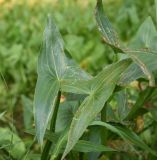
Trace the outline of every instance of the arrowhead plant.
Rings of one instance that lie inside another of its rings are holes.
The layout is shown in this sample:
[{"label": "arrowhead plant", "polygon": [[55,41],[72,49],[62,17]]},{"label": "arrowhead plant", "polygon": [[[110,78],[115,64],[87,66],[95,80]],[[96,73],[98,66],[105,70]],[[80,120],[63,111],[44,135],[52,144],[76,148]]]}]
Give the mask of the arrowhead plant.
[{"label": "arrowhead plant", "polygon": [[[81,70],[77,64],[76,64],[65,55],[64,51],[64,47],[62,38],[56,26],[50,17],[48,17],[48,20],[47,25],[44,32],[44,37],[41,54],[39,55],[38,62],[38,68],[37,70],[38,74],[38,78],[35,93],[35,119],[37,135],[40,144],[44,143],[43,142],[43,138],[51,115],[53,115],[53,112],[55,108],[55,102],[59,91],[64,91],[64,87],[66,88],[71,87],[75,87],[74,83],[78,80],[80,81],[84,80],[88,80],[92,77],[85,72],[86,71]],[[80,86],[79,89],[80,91]]]},{"label": "arrowhead plant", "polygon": [[[123,121],[129,120],[134,118],[146,99],[150,98],[151,94],[156,86],[154,73],[157,69],[157,51],[154,41],[157,37],[157,31],[151,17],[148,17],[141,26],[133,39],[129,42],[128,46],[122,45],[116,32],[104,12],[102,0],[97,0],[97,3],[95,11],[95,16],[98,27],[102,35],[104,42],[114,50],[115,54],[126,54],[125,58],[117,60],[117,62],[110,64],[105,67],[94,77],[85,71],[68,55],[61,35],[53,19],[49,15],[48,17],[47,24],[44,31],[42,49],[38,59],[38,64],[37,69],[38,77],[35,91],[34,104],[34,111],[36,134],[38,141],[42,147],[41,160],[47,160],[64,159],[74,151],[81,152],[92,152],[92,146],[93,148],[93,152],[118,152],[115,149],[103,144],[96,145],[98,149],[94,148],[94,144],[84,139],[84,135],[94,126],[101,128],[105,127],[109,131],[114,133],[128,143],[148,152],[154,156],[156,156],[156,152],[151,148],[130,128],[124,125]],[[135,104],[130,110],[126,109],[127,105],[125,105],[127,99],[123,93],[123,97],[117,96],[119,117],[123,117],[116,125],[101,119],[100,117],[103,113],[102,111],[107,108],[108,104],[113,101],[115,95],[118,87],[123,91],[130,82],[137,81],[141,78],[147,81],[150,88],[150,94],[142,93],[143,99],[139,98],[140,103]],[[76,95],[77,106],[74,110],[74,103],[69,102],[66,99],[67,108],[63,109],[60,100],[62,94],[72,95]],[[62,118],[69,122],[66,125],[64,130],[57,132],[57,128]],[[126,112],[120,115],[120,111]],[[49,139],[46,133],[49,131]],[[78,97],[82,95],[82,100]],[[73,104],[72,109],[69,106]],[[44,137],[46,141],[44,146]],[[146,50],[142,49],[147,46]],[[52,138],[57,134],[56,138]]]}]

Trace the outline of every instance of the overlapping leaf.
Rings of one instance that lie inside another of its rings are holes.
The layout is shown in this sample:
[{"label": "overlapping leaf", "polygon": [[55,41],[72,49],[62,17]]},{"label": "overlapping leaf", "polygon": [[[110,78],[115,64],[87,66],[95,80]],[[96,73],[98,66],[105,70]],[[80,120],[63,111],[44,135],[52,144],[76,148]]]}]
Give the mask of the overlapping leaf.
[{"label": "overlapping leaf", "polygon": [[86,97],[77,111],[72,121],[68,135],[68,140],[66,148],[64,153],[62,159],[66,156],[75,145],[84,132],[88,126],[102,109],[103,108],[105,103],[112,94],[115,87],[115,85],[119,78],[122,72],[128,67],[131,62],[129,59],[128,60],[124,60],[108,66],[94,78],[93,79],[89,81],[89,85],[88,86],[91,90],[91,91],[88,97]]},{"label": "overlapping leaf", "polygon": [[157,41],[157,32],[153,21],[151,17],[149,15],[149,17],[145,19],[145,20],[141,25],[136,34],[133,38],[129,44],[130,48],[138,50],[136,49],[144,49],[148,51],[152,51],[156,52],[157,55],[157,47],[155,42]]},{"label": "overlapping leaf", "polygon": [[117,113],[118,119],[122,122],[128,114],[129,110],[128,103],[127,95],[125,91],[123,90],[115,94],[115,96],[117,103]]},{"label": "overlapping leaf", "polygon": [[[54,133],[47,130],[45,134],[45,138],[49,140],[55,144],[55,146],[51,152],[51,159],[55,158],[59,154],[63,152],[66,145],[67,137],[66,139],[68,129],[64,130],[63,132],[59,133]],[[96,144],[90,141],[80,140],[79,139],[73,149],[75,151],[87,153],[90,152],[113,152],[118,151],[114,149],[104,145]],[[35,130],[33,129],[29,130],[27,130],[26,133],[33,135],[35,135]]]},{"label": "overlapping leaf", "polygon": [[[73,149],[75,151],[87,153],[90,152],[110,152],[117,151],[109,147],[102,145],[93,143],[89,141],[82,140],[78,140],[76,144]],[[68,134],[68,130],[69,128],[65,130],[57,140],[54,148],[51,154],[52,154],[51,156],[51,160],[55,160],[60,153],[62,153],[64,148],[65,148]],[[52,141],[52,137],[50,140]],[[53,140],[53,143],[55,140],[57,139]]]},{"label": "overlapping leaf", "polygon": [[60,132],[66,129],[67,127],[68,126],[69,126],[72,120],[73,116],[78,108],[79,104],[79,102],[77,101],[66,101],[62,103],[61,103],[58,111],[56,123],[56,132]]},{"label": "overlapping leaf", "polygon": [[[136,59],[141,59],[141,60],[143,63],[143,72],[138,65],[134,63],[126,70],[120,80],[120,83],[123,84],[129,83],[133,80],[140,78],[146,78],[145,75],[148,75],[149,77],[149,73],[151,73],[157,70],[157,60],[156,62],[157,56],[157,49],[156,44],[157,36],[157,32],[151,17],[148,17],[143,23],[140,27],[137,33],[133,38],[129,44],[129,46],[132,50],[136,50],[141,49],[138,51],[132,51],[132,55],[133,54],[138,58]],[[150,75],[151,79],[153,80],[153,78],[151,74]],[[148,68],[147,69],[147,70],[144,69]],[[152,83],[154,83],[153,81]],[[144,74],[145,73],[147,74]]]},{"label": "overlapping leaf", "polygon": [[[35,93],[35,116],[36,132],[38,140],[41,144],[42,144],[45,131],[50,117],[53,113],[54,107],[54,105],[58,91],[63,89],[61,87],[66,81],[70,82],[66,86],[67,91],[73,81],[81,80],[86,79],[90,79],[91,77],[86,73],[77,65],[71,60],[66,57],[64,51],[63,41],[59,32],[53,21],[52,21],[50,17],[49,16],[47,25],[44,32],[44,39],[43,44],[42,51],[38,59],[38,78]],[[80,85],[78,88],[81,90],[81,89]],[[76,85],[75,88],[77,88],[78,87]]]},{"label": "overlapping leaf", "polygon": [[149,147],[149,146],[144,143],[140,137],[130,130],[128,128],[120,126],[115,126],[111,125],[108,123],[107,123],[100,121],[96,121],[92,123],[92,125],[96,125],[105,127],[113,132],[117,134],[122,138],[125,140],[126,140],[139,147],[142,149],[147,151],[156,156],[157,156],[156,152]]},{"label": "overlapping leaf", "polygon": [[62,133],[57,141],[57,143],[56,143],[54,148],[53,149],[51,157],[51,160],[55,160],[63,148],[64,147],[65,147],[67,139],[68,131],[69,128],[66,129],[62,132],[64,133]]},{"label": "overlapping leaf", "polygon": [[23,114],[24,120],[24,125],[26,129],[31,128],[32,124],[33,116],[33,106],[32,102],[28,97],[24,96],[20,97],[22,98],[22,102],[24,107],[23,110],[24,114],[23,112],[24,116]]},{"label": "overlapping leaf", "polygon": [[[157,62],[154,60],[157,58],[157,54],[151,51],[156,49],[156,45],[153,41],[157,39],[157,33],[151,18],[148,18],[142,25],[138,32],[136,37],[135,38],[131,43],[133,44],[131,46],[130,44],[130,49],[126,49],[120,45],[120,43],[117,37],[117,35],[110,23],[108,19],[104,13],[102,4],[102,0],[97,0],[96,13],[96,20],[100,30],[106,43],[110,45],[113,49],[121,53],[127,53],[127,55],[135,62],[130,67],[122,76],[120,83],[123,84],[124,81],[126,84],[128,79],[130,83],[130,79],[125,78],[130,74],[131,79],[134,80],[137,78],[143,77],[145,75],[149,81],[150,86],[154,86],[155,84],[154,77],[152,73],[152,67],[154,71],[155,70],[157,69]],[[137,49],[140,51],[134,50],[132,49]],[[134,44],[138,45],[136,47],[134,45]],[[149,50],[144,50],[146,48]],[[139,41],[138,42],[138,43],[135,42]]]}]

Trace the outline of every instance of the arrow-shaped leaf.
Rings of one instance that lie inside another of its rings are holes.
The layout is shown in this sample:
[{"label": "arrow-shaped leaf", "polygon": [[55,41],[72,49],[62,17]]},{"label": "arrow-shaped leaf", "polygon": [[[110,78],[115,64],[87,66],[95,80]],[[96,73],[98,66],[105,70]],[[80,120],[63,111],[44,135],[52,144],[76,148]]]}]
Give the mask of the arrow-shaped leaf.
[{"label": "arrow-shaped leaf", "polygon": [[[116,33],[107,17],[104,13],[103,7],[102,4],[102,0],[97,0],[96,13],[96,19],[99,29],[101,32],[106,43],[112,47],[115,50],[122,53],[126,53],[134,62],[131,68],[132,70],[133,68],[132,73],[129,68],[129,73],[131,72],[131,75],[135,75],[135,78],[133,76],[132,79],[133,79],[138,78],[144,75],[148,78],[150,86],[154,86],[155,84],[154,77],[152,73],[152,71],[148,66],[152,65],[150,64],[149,63],[155,63],[155,66],[157,66],[156,62],[157,54],[151,55],[153,53],[150,51],[146,51],[150,54],[145,54],[147,53],[141,49],[146,48],[144,47],[149,46],[150,50],[156,46],[153,42],[156,38],[157,33],[155,29],[154,25],[150,18],[148,18],[144,24],[143,24],[139,30],[137,37],[142,34],[142,43],[141,43],[138,45],[142,48],[135,48],[141,50],[139,51],[134,50],[126,48],[128,49],[126,49],[121,46],[117,37],[117,33]],[[151,22],[151,30],[149,27],[148,22]],[[147,62],[148,57],[150,59],[151,57],[151,60],[148,64],[148,60]],[[125,75],[122,77],[126,77]],[[139,67],[136,66],[138,65]],[[144,57],[143,55],[144,53]]]},{"label": "arrow-shaped leaf", "polygon": [[68,140],[66,148],[64,153],[62,159],[67,155],[77,142],[84,132],[88,126],[102,109],[103,108],[105,103],[112,94],[115,87],[115,85],[121,74],[129,65],[130,64],[130,60],[124,60],[108,66],[93,79],[90,81],[89,82],[89,87],[91,90],[91,91],[88,97],[86,97],[77,111],[72,121],[68,135]]},{"label": "arrow-shaped leaf", "polygon": [[[42,145],[42,143],[46,128],[51,115],[53,114],[56,97],[59,90],[62,90],[61,86],[67,81],[70,82],[66,86],[66,91],[68,91],[68,88],[74,81],[86,79],[90,79],[91,77],[86,73],[82,70],[80,68],[76,63],[65,56],[63,42],[62,38],[57,28],[49,16],[47,25],[44,32],[44,38],[43,42],[42,51],[38,59],[38,78],[35,91],[35,99],[34,97],[35,105],[35,118],[36,132],[38,140]],[[79,88],[81,91],[81,86]],[[77,86],[74,87],[77,88]]]},{"label": "arrow-shaped leaf", "polygon": [[[133,38],[129,44],[130,48],[135,49],[143,49],[139,51],[132,51],[131,55],[132,54],[134,54],[137,58],[135,59],[141,59],[144,65],[143,66],[143,72],[138,65],[134,63],[128,67],[128,68],[124,73],[120,80],[121,85],[122,84],[125,84],[130,83],[130,82],[139,78],[146,78],[145,75],[149,75],[150,72],[153,72],[157,70],[157,60],[156,62],[157,56],[157,49],[156,44],[157,36],[157,32],[151,17],[148,17],[141,25],[135,36]],[[150,80],[154,78],[152,76],[150,73]],[[147,71],[145,72],[144,69],[145,68],[149,69],[148,70],[148,73]],[[143,73],[147,73],[145,74]],[[154,83],[153,81],[152,83]]]}]

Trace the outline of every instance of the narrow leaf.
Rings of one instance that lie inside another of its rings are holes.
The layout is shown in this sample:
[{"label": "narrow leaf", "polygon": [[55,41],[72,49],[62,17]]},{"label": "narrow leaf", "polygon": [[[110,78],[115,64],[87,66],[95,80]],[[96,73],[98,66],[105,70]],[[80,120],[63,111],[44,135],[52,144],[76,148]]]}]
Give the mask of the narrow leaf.
[{"label": "narrow leaf", "polygon": [[[76,144],[73,149],[75,151],[87,153],[90,152],[107,152],[118,151],[114,149],[107,146],[96,144],[92,142],[83,140],[79,140]],[[67,130],[63,131],[65,132],[58,133],[54,133],[47,130],[45,134],[45,138],[56,144],[59,144],[59,141],[62,140],[63,143],[63,141],[64,140],[62,139],[67,140],[66,138],[65,139],[64,138],[65,137],[66,137],[66,136],[67,132]],[[58,153],[62,153],[64,148],[65,148],[66,144],[64,143],[61,144],[61,145]],[[27,130],[26,133],[33,135],[35,135],[35,130],[33,129],[31,130]],[[53,155],[53,151],[54,152],[53,150],[51,154]],[[55,146],[54,150],[56,148]]]},{"label": "narrow leaf", "polygon": [[[136,42],[136,39],[138,41],[140,37],[140,41],[141,39],[139,46],[134,48],[134,47],[129,48],[124,48],[120,45],[117,37],[117,33],[116,33],[108,19],[104,13],[103,7],[102,4],[102,0],[97,0],[96,13],[96,18],[98,26],[104,38],[106,43],[112,47],[113,49],[119,51],[117,52],[126,53],[134,62],[134,63],[138,65],[140,67],[138,67],[135,65],[133,65],[132,68],[135,66],[135,69],[133,69],[134,74],[133,72],[132,74],[136,75],[136,78],[142,75],[139,75],[139,73],[143,75],[144,74],[148,78],[150,87],[155,85],[155,82],[154,77],[151,70],[148,66],[151,65],[146,63],[146,59],[151,57],[151,61],[153,61],[149,63],[156,63],[155,61],[150,54],[145,54],[143,58],[142,52],[143,54],[146,53],[144,50],[145,48],[148,49],[154,49],[155,51],[156,46],[154,42],[157,38],[157,33],[153,23],[150,17],[144,22],[140,28],[134,41]],[[147,53],[153,53],[149,50],[148,50]],[[156,56],[157,55],[153,55],[154,59]],[[141,73],[139,70],[139,69],[143,71]],[[134,50],[132,49],[136,49],[136,50]],[[136,51],[137,49],[139,50],[137,51]],[[130,69],[129,72],[131,72]],[[149,25],[150,22],[150,27]],[[138,43],[133,43],[136,44]],[[141,36],[142,34],[142,38]]]},{"label": "narrow leaf", "polygon": [[89,83],[89,87],[91,88],[91,92],[89,96],[84,100],[79,108],[76,113],[72,121],[69,132],[68,136],[68,140],[66,148],[64,153],[62,159],[67,155],[77,142],[78,140],[82,135],[88,126],[102,109],[103,108],[105,103],[111,95],[115,87],[115,85],[119,78],[121,73],[127,68],[130,63],[130,60],[124,60],[111,65],[110,65],[107,67],[101,72],[95,78],[91,80],[91,83]]},{"label": "narrow leaf", "polygon": [[157,47],[155,42],[157,39],[157,33],[156,28],[153,21],[151,17],[149,15],[148,19],[147,17],[143,23],[142,23],[137,32],[130,42],[129,43],[129,47],[135,50],[142,49],[146,51],[151,51],[156,52],[157,55]]},{"label": "narrow leaf", "polygon": [[98,28],[102,34],[105,42],[109,45],[115,50],[122,52],[123,52],[123,51],[120,46],[117,34],[113,28],[108,18],[104,13],[102,2],[102,0],[97,0],[96,11],[95,13],[96,17],[97,25],[98,23]]},{"label": "narrow leaf", "polygon": [[116,151],[116,150],[106,146],[98,144],[93,143],[89,141],[79,140],[75,147],[74,148],[75,151],[87,153],[88,152],[111,152]]},{"label": "narrow leaf", "polygon": [[52,152],[51,159],[51,160],[55,160],[57,158],[63,147],[65,147],[67,139],[68,134],[68,130],[70,128],[67,128],[66,130],[65,128],[65,132],[64,130],[61,135],[57,141],[57,143],[56,143],[54,148]]},{"label": "narrow leaf", "polygon": [[35,93],[35,116],[36,134],[38,139],[41,145],[43,142],[43,138],[47,127],[48,121],[54,109],[54,106],[58,91],[59,91],[59,86],[58,82],[54,80],[47,77],[39,77],[36,88]]},{"label": "narrow leaf", "polygon": [[147,151],[156,156],[157,156],[156,152],[154,151],[148,146],[144,143],[140,137],[133,132],[127,128],[123,126],[124,127],[120,126],[115,126],[111,125],[108,123],[103,122],[99,121],[96,121],[92,123],[92,125],[96,125],[103,126],[115,133],[119,135],[119,136],[125,140],[126,140],[139,147],[142,149]]},{"label": "narrow leaf", "polygon": [[33,104],[31,100],[27,97],[23,95],[21,98],[22,98],[23,110],[24,124],[24,125],[26,129],[31,128],[32,123],[33,121],[32,122],[33,118]]},{"label": "narrow leaf", "polygon": [[[61,89],[62,83],[63,83],[67,81],[70,82],[66,87],[66,91],[68,91],[68,88],[72,83],[74,81],[86,79],[90,79],[91,77],[90,75],[85,72],[73,61],[69,59],[65,56],[64,49],[63,41],[61,36],[56,26],[49,16],[48,20],[47,25],[44,32],[44,37],[42,50],[40,56],[39,54],[38,63],[38,68],[37,70],[38,74],[38,78],[35,91],[35,96],[34,100],[35,108],[35,121],[37,138],[41,145],[43,143],[43,139],[50,117],[53,113],[54,109],[54,106],[57,94],[62,88]],[[77,88],[77,86],[74,87]]]}]

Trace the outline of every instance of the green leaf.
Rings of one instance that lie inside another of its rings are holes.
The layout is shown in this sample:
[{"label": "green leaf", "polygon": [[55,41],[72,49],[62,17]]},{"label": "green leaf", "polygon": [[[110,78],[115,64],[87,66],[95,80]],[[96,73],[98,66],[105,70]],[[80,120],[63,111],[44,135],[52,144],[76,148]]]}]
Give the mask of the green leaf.
[{"label": "green leaf", "polygon": [[[143,43],[140,43],[139,47],[137,47],[138,51],[134,50],[132,50],[132,46],[130,49],[121,47],[120,45],[117,37],[117,34],[110,23],[108,19],[104,13],[102,4],[102,0],[97,0],[96,13],[96,18],[98,26],[100,29],[101,33],[102,33],[106,43],[112,47],[113,49],[119,51],[117,52],[126,53],[134,62],[135,63],[132,67],[133,69],[131,75],[136,75],[136,77],[134,78],[135,77],[131,78],[134,79],[142,75],[139,75],[139,73],[142,73],[148,78],[150,87],[155,85],[155,82],[154,77],[151,70],[149,66],[152,65],[148,63],[152,63],[156,65],[154,66],[157,66],[155,60],[157,58],[157,54],[155,54],[148,50],[147,52],[143,50],[146,46],[146,44],[148,49],[148,47],[151,49],[156,49],[154,47],[156,46],[154,42],[157,34],[153,23],[150,18],[141,26],[137,35],[135,38],[138,42],[141,35],[141,33],[143,33],[142,36]],[[122,79],[124,79],[128,73],[125,74]],[[151,61],[147,62],[147,59],[151,59]],[[121,81],[121,83],[124,81],[126,84],[126,78],[125,80]],[[149,28],[149,22],[151,26],[151,29]],[[140,67],[137,67],[135,64],[136,64]],[[132,70],[127,71],[130,73],[131,71]],[[141,72],[139,70],[139,69],[143,71]],[[135,45],[137,43],[136,41]],[[143,37],[144,34],[144,39]],[[135,70],[134,68],[135,65]],[[146,22],[146,26],[145,24]],[[152,28],[152,32],[151,30]],[[149,35],[150,33],[150,37]]]},{"label": "green leaf", "polygon": [[153,68],[151,68],[152,66],[155,67],[154,70],[157,66],[157,64],[154,60],[154,57],[156,60],[157,56],[157,55],[153,54],[149,52],[144,52],[140,51],[136,52],[137,51],[133,52],[135,51],[130,51],[126,53],[133,59],[133,60],[136,64],[140,66],[140,68],[149,81],[149,85],[151,86],[155,86],[155,81],[154,76],[151,70]]},{"label": "green leaf", "polygon": [[0,121],[2,119],[6,112],[5,110],[4,112],[0,113]]},{"label": "green leaf", "polygon": [[[38,68],[37,70],[38,74],[38,78],[35,91],[35,96],[34,100],[35,106],[35,121],[37,138],[41,145],[43,143],[43,139],[50,117],[53,113],[54,109],[54,105],[56,98],[57,94],[62,88],[66,82],[66,81],[70,82],[66,86],[66,91],[68,91],[68,86],[69,88],[73,81],[74,82],[78,80],[88,79],[92,78],[87,73],[80,69],[80,67],[73,61],[69,59],[65,56],[64,50],[63,41],[59,32],[53,21],[52,21],[50,17],[49,16],[47,25],[44,32],[44,37],[42,51],[38,59]],[[76,85],[75,88],[77,88]]]},{"label": "green leaf", "polygon": [[[154,81],[154,75],[153,77],[152,73],[157,70],[157,62],[154,60],[157,58],[157,54],[155,54],[150,52],[142,51],[144,52],[140,51],[135,54],[134,52],[135,58],[137,61],[140,60],[139,64],[140,63],[141,63],[141,67],[137,64],[138,62],[137,63],[133,63],[125,70],[120,79],[119,82],[120,85],[124,85],[128,84],[133,81],[139,78],[147,78],[148,76],[148,78],[152,83],[153,86],[155,82]],[[147,74],[147,77],[146,76]]]},{"label": "green leaf", "polygon": [[151,113],[152,117],[153,120],[157,122],[157,118],[156,120],[157,114],[157,107],[153,107],[155,108],[150,108],[149,111]]},{"label": "green leaf", "polygon": [[140,78],[145,78],[145,76],[140,67],[140,66],[135,63],[132,63],[123,73],[118,83],[118,84],[122,86],[125,85],[126,85],[132,82],[133,81],[134,81]]},{"label": "green leaf", "polygon": [[43,143],[43,139],[45,132],[45,131],[47,127],[48,121],[52,113],[53,113],[55,100],[56,100],[56,96],[59,90],[59,86],[58,82],[54,80],[49,78],[50,77],[40,77],[39,75],[35,92],[35,117],[36,133],[38,140],[40,143],[41,144]]},{"label": "green leaf", "polygon": [[104,41],[109,45],[115,50],[120,52],[124,52],[123,51],[120,46],[120,42],[119,42],[117,34],[111,24],[108,18],[104,13],[102,2],[102,0],[97,0],[96,10],[95,14],[97,23],[98,24],[98,28],[102,34],[103,36]]},{"label": "green leaf", "polygon": [[109,147],[102,145],[93,143],[89,141],[79,140],[75,147],[74,148],[75,151],[87,153],[88,152],[110,152],[117,151]]},{"label": "green leaf", "polygon": [[114,89],[115,85],[113,84],[114,85],[109,85],[102,87],[102,91],[89,96],[85,99],[79,108],[74,117],[72,121],[68,136],[68,140],[67,144],[63,157],[66,155],[67,155],[77,142],[80,137],[81,137],[83,133],[91,122],[101,110],[103,107],[105,103],[112,93]]},{"label": "green leaf", "polygon": [[156,28],[151,17],[149,16],[141,25],[136,34],[133,38],[129,43],[130,48],[138,50],[136,49],[142,49],[144,50],[156,52],[154,53],[157,54],[157,47],[155,42],[157,39],[157,33]]},{"label": "green leaf", "polygon": [[56,143],[54,148],[53,149],[52,153],[51,154],[51,160],[55,160],[57,158],[63,147],[65,147],[67,139],[68,133],[68,129],[70,128],[68,128],[64,130],[61,135],[57,141],[57,143]]},{"label": "green leaf", "polygon": [[21,139],[14,133],[8,128],[0,128],[0,145],[2,150],[2,148],[4,149],[8,152],[10,152],[10,154],[13,158],[17,159],[21,159],[21,158],[25,152],[26,150],[25,146]]},{"label": "green leaf", "polygon": [[[157,63],[155,60],[157,57],[157,48],[155,43],[157,39],[157,32],[151,17],[148,17],[143,23],[140,27],[138,31],[134,37],[129,44],[130,44],[129,47],[135,50],[138,50],[139,48],[139,51],[128,51],[128,54],[130,54],[130,56],[133,56],[134,61],[136,64],[140,64],[140,68],[138,67],[134,64],[127,69],[129,70],[126,70],[126,76],[124,72],[124,74],[121,81],[125,82],[125,77],[127,77],[127,79],[132,78],[130,79],[135,80],[138,78],[146,78],[145,75],[147,76],[151,86],[153,86],[155,83],[154,77],[152,74],[152,72],[157,70]],[[131,70],[135,71],[132,74]],[[129,76],[127,73],[127,72],[130,74]],[[142,72],[140,70],[141,67]]]},{"label": "green leaf", "polygon": [[33,104],[31,100],[25,96],[24,95],[20,98],[22,98],[23,110],[24,121],[24,125],[26,129],[31,128],[31,127],[33,123]]},{"label": "green leaf", "polygon": [[[102,145],[93,143],[89,141],[81,140],[79,140],[76,144],[73,149],[74,151],[87,153],[90,152],[110,152],[117,151],[109,147]],[[65,130],[61,135],[57,141],[53,150],[51,154],[51,160],[55,160],[58,156],[60,152],[61,154],[66,145],[68,133],[69,128]]]},{"label": "green leaf", "polygon": [[56,123],[56,129],[55,127],[56,132],[60,132],[66,129],[67,127],[68,126],[69,126],[72,120],[73,116],[75,113],[79,105],[80,104],[76,101],[66,101],[62,103],[61,103],[58,111]]},{"label": "green leaf", "polygon": [[[66,129],[66,130],[60,133],[54,133],[47,130],[45,134],[45,138],[49,140],[54,143],[56,147],[53,147],[52,154],[51,152],[52,156],[52,157],[56,157],[61,151],[61,153],[63,152],[66,145],[67,137],[66,139],[68,129]],[[87,153],[90,152],[113,152],[118,151],[114,149],[107,146],[102,145],[93,143],[93,142],[83,140],[79,140],[76,144],[73,149],[75,151]],[[26,133],[33,135],[35,135],[35,130],[33,129],[31,130],[27,130]],[[54,154],[54,150],[58,152],[55,152],[56,156],[52,155]]]},{"label": "green leaf", "polygon": [[[103,144],[104,146],[104,141],[101,136],[102,129],[98,126],[99,127],[95,126],[93,126],[89,128],[88,136],[88,140],[95,144],[100,144],[98,145]],[[93,160],[98,159],[99,155],[100,157],[101,152],[91,152],[87,154],[87,156],[89,160]],[[104,133],[103,136],[105,136]]]},{"label": "green leaf", "polygon": [[[132,73],[128,78],[128,79],[132,77],[132,79],[136,80],[138,78],[145,77],[144,74],[147,75],[148,78],[152,84],[153,86],[154,84],[154,78],[152,74],[152,72],[157,70],[157,63],[155,60],[157,57],[157,48],[155,42],[157,39],[157,32],[151,17],[148,17],[143,23],[140,27],[138,31],[130,43],[130,48],[135,49],[141,49],[138,51],[132,51],[131,55],[136,56],[135,61],[136,63],[136,60],[140,61],[142,67],[141,68],[143,72],[140,72],[138,67],[133,64],[134,65],[129,67],[127,72],[131,73],[130,72],[133,68],[133,66],[135,66],[134,70],[134,75]],[[124,76],[122,79],[128,75]],[[137,63],[138,65],[138,62]],[[135,71],[136,69],[136,72]],[[135,74],[136,73],[136,76]]]},{"label": "green leaf", "polygon": [[126,91],[127,90],[123,90],[115,94],[115,98],[117,102],[117,109],[118,119],[121,121],[123,121],[128,114],[129,111],[128,102]]},{"label": "green leaf", "polygon": [[108,66],[93,79],[91,81],[89,84],[89,88],[91,89],[91,92],[89,96],[85,98],[81,105],[77,111],[72,121],[69,132],[68,136],[68,140],[66,148],[64,153],[62,159],[67,155],[77,142],[79,138],[80,138],[88,126],[94,119],[97,115],[102,109],[103,108],[105,103],[112,94],[115,87],[115,85],[119,78],[122,72],[129,66],[130,62],[130,60],[124,60]]},{"label": "green leaf", "polygon": [[[141,68],[143,72],[143,73],[141,73],[139,72],[137,66],[136,69],[138,72],[138,78],[144,77],[144,74],[147,76],[150,82],[153,86],[155,84],[153,75],[152,74],[153,71],[157,70],[157,63],[155,60],[157,57],[157,50],[156,43],[155,43],[157,39],[157,32],[151,17],[148,17],[142,24],[136,34],[133,38],[129,44],[130,48],[137,50],[139,49],[139,51],[132,51],[131,55],[136,56],[135,61],[135,62],[140,60],[142,62],[140,62],[142,67]],[[138,65],[138,62],[137,63]]]},{"label": "green leaf", "polygon": [[146,89],[141,92],[140,93],[137,100],[136,101],[136,102],[132,108],[131,109],[129,113],[126,118],[128,120],[135,118],[136,115],[140,113],[140,109],[144,106],[144,103],[148,101],[152,94],[155,89],[155,88],[150,87],[146,87],[148,88]]},{"label": "green leaf", "polygon": [[156,152],[153,150],[143,142],[141,138],[132,131],[129,129],[123,126],[124,127],[120,126],[115,126],[111,125],[108,123],[107,123],[100,121],[96,121],[92,123],[92,125],[96,125],[103,126],[115,133],[119,135],[119,136],[125,140],[128,140],[126,141],[130,142],[135,145],[142,149],[147,151],[156,156],[157,156]]},{"label": "green leaf", "polygon": [[118,120],[117,121],[117,116],[115,114],[114,110],[113,110],[111,105],[109,104],[107,104],[106,107],[106,121],[113,122],[117,122]]}]

